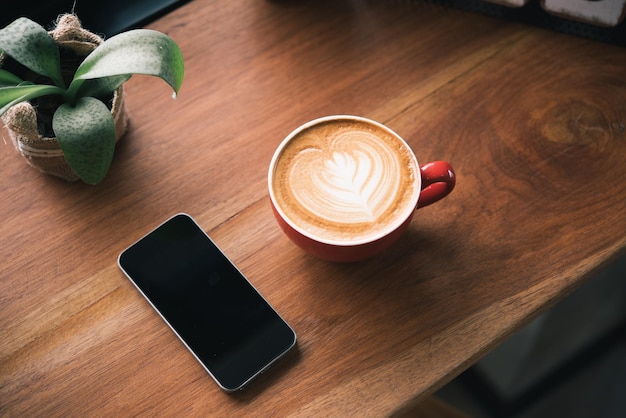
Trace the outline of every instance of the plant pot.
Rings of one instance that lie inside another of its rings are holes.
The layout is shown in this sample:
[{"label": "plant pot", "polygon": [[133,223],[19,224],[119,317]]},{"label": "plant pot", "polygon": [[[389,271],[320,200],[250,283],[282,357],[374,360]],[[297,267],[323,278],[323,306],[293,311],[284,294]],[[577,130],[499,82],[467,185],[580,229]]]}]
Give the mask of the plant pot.
[{"label": "plant pot", "polygon": [[[8,130],[10,136],[17,150],[26,160],[28,164],[42,172],[70,181],[76,181],[80,179],[70,167],[65,158],[57,139],[53,136],[46,136],[42,120],[44,115],[38,113],[37,109],[30,102],[22,102],[10,108],[1,118]],[[80,21],[75,15],[66,14],[60,17],[54,30],[50,32],[56,43],[63,49],[70,50],[78,57],[84,58],[99,45],[103,42],[102,38],[82,28]],[[110,106],[116,129],[116,141],[120,140],[127,128],[128,120],[124,105],[124,91],[122,85],[114,92]],[[69,69],[70,74],[77,68]],[[46,117],[51,118],[51,113]]]}]

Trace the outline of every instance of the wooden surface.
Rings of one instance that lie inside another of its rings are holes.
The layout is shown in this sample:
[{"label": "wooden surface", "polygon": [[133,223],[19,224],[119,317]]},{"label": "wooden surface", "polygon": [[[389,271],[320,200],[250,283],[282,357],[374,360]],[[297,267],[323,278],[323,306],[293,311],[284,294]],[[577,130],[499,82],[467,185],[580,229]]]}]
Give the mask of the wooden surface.
[{"label": "wooden surface", "polygon": [[[431,394],[524,324],[581,285],[595,270],[624,252],[626,245],[626,49],[427,4],[332,1],[323,2],[279,1],[226,2],[195,0],[151,25],[178,40],[186,60],[186,79],[176,102],[161,80],[137,76],[127,83],[131,130],[118,147],[110,173],[101,185],[68,184],[42,175],[24,164],[3,130],[0,194],[0,416],[172,415],[181,416],[383,416],[398,412]],[[305,255],[282,234],[272,216],[266,184],[267,168],[276,145],[295,127],[311,119],[340,112],[378,119],[405,137],[422,163],[437,159],[450,160],[458,174],[457,189],[444,201],[419,211],[405,236],[391,249],[370,261],[349,265],[330,264]],[[116,267],[118,252],[179,210],[191,214],[299,334],[298,349],[243,392],[233,396],[224,394]]]}]

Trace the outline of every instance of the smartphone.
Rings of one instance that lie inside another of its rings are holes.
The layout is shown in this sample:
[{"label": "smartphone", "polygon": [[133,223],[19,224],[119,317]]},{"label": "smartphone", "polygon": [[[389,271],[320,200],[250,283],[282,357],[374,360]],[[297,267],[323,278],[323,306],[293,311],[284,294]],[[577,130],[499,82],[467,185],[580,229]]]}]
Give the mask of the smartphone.
[{"label": "smartphone", "polygon": [[120,254],[118,258],[118,264],[120,268],[223,390],[230,392],[239,390],[289,351],[296,343],[296,333],[260,294],[189,215],[182,213],[170,218]]}]

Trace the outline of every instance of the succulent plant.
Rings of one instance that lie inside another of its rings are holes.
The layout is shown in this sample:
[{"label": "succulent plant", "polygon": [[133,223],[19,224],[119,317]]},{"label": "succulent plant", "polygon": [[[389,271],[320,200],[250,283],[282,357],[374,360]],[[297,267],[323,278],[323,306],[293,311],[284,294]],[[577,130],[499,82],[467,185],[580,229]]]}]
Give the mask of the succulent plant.
[{"label": "succulent plant", "polygon": [[32,80],[27,80],[5,69],[0,69],[0,116],[13,106],[21,102],[34,100],[46,96],[56,96],[59,102],[52,111],[52,130],[70,167],[85,183],[96,184],[102,181],[108,170],[114,153],[116,138],[115,128],[110,109],[106,103],[112,96],[114,91],[134,74],[158,76],[173,88],[175,98],[181,86],[184,73],[184,64],[180,48],[170,37],[157,31],[145,29],[136,29],[111,37],[99,45],[81,61],[68,83],[62,74],[60,48],[50,34],[40,25],[27,18],[19,18],[0,30],[0,51],[38,76]]}]

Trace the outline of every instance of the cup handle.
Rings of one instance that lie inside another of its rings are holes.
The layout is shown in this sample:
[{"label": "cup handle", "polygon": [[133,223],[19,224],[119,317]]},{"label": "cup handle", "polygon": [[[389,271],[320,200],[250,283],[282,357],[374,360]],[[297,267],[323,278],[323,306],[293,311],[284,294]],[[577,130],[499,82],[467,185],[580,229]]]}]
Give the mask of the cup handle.
[{"label": "cup handle", "polygon": [[448,195],[454,189],[456,182],[456,176],[453,168],[447,161],[435,161],[424,165],[420,169],[422,181],[420,194],[417,207],[418,209],[434,203]]}]

